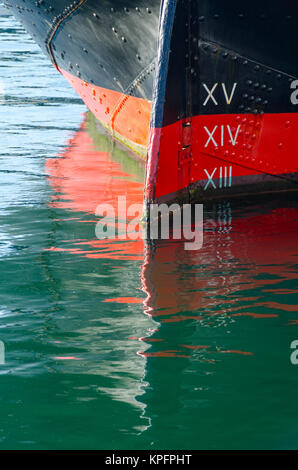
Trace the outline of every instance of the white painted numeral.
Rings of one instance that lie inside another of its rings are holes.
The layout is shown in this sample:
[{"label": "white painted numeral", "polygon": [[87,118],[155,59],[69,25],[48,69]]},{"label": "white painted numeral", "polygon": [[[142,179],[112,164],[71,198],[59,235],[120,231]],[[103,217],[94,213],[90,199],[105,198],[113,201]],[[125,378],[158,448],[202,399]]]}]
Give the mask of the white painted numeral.
[{"label": "white painted numeral", "polygon": [[[223,146],[230,142],[234,146],[236,145],[238,136],[241,126],[239,124],[235,132],[234,137],[229,124],[228,126],[221,125],[220,127],[220,146],[224,147]],[[205,144],[205,148],[207,148],[211,143],[215,146],[213,147],[218,147],[218,145],[215,134],[218,128],[217,124],[213,129],[211,132],[208,128],[209,127],[204,126],[204,129],[208,135],[208,138]],[[226,134],[225,129],[228,131],[229,140],[230,141],[226,142]]]},{"label": "white painted numeral", "polygon": [[232,185],[232,166],[226,167],[227,166],[223,167],[215,168],[214,169],[211,175],[209,172],[206,168],[204,171],[208,178],[207,182],[204,188],[205,191],[209,186],[209,185],[213,187],[214,189],[218,189],[214,181],[213,180],[214,178],[218,178],[218,187],[219,189],[229,187],[233,186]]},{"label": "white painted numeral", "polygon": [[[203,83],[203,86],[207,93],[207,97],[205,99],[202,106],[206,106],[210,99],[216,107],[217,105],[218,107],[218,102],[214,96],[214,93],[218,86],[218,83],[215,83],[211,89],[205,84],[207,83]],[[237,83],[234,83],[232,89],[229,96],[227,89],[227,88],[225,83],[221,83],[221,85],[224,97],[227,105],[230,105],[234,96],[237,85]]]}]

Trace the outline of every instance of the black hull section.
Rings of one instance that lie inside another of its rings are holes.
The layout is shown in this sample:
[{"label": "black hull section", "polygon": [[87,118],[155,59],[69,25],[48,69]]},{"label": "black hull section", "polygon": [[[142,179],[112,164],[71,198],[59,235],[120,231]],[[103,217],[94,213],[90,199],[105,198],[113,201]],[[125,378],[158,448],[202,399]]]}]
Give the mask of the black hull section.
[{"label": "black hull section", "polygon": [[24,25],[27,30],[44,51],[49,54],[55,66],[89,83],[112,90],[151,100],[152,96],[153,77],[157,47],[160,0],[152,0],[149,4],[143,0],[82,0],[78,1],[56,0],[54,7],[49,0],[25,0],[20,6],[19,1],[11,0],[5,4],[12,9],[14,14]]},{"label": "black hull section", "polygon": [[[225,2],[221,0],[167,0],[169,11],[176,13],[173,20],[168,19],[168,28],[173,28],[170,40],[168,66],[160,71],[159,81],[166,81],[164,96],[160,98],[159,103],[166,103],[165,111],[155,113],[153,127],[166,126],[188,117],[197,115],[265,113],[296,113],[298,105],[290,100],[298,85],[291,86],[298,76],[298,48],[297,44],[298,4],[294,2],[277,0],[269,2],[265,0],[254,0],[241,4],[236,0]],[[208,98],[208,94],[216,84],[216,88]],[[233,92],[231,103],[226,101]],[[238,85],[233,93],[234,83]]]},{"label": "black hull section", "polygon": [[[298,4],[288,0],[253,0],[242,5],[236,0],[177,0],[169,1],[151,0],[149,4],[143,0],[56,0],[54,5],[48,0],[10,0],[5,2],[44,51],[48,53],[57,68],[67,72],[91,84],[130,95],[151,100],[153,96],[153,79],[156,62],[158,40],[163,41],[162,35],[169,35],[171,54],[158,78],[167,82],[163,99],[167,104],[166,112],[155,115],[154,127],[165,126],[189,116],[232,113],[288,113],[297,111],[297,93],[294,104],[290,99],[297,87],[289,88],[298,76],[297,46],[296,35],[298,19]],[[172,34],[159,26],[160,10],[167,3],[175,16]],[[224,82],[228,98],[235,82],[237,86],[232,102],[228,104],[219,86]],[[217,82],[218,85],[211,98],[203,105],[208,93]]]}]

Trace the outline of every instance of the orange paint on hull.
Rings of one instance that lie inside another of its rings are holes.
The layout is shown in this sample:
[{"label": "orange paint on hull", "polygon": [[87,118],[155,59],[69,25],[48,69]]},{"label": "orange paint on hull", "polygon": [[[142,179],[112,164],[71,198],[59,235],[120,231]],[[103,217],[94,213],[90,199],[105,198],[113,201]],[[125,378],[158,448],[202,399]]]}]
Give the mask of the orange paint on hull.
[{"label": "orange paint on hull", "polygon": [[90,84],[61,69],[59,70],[68,81],[87,106],[101,123],[119,140],[145,158],[146,156],[149,135],[149,131],[151,108],[151,101],[129,95]]}]

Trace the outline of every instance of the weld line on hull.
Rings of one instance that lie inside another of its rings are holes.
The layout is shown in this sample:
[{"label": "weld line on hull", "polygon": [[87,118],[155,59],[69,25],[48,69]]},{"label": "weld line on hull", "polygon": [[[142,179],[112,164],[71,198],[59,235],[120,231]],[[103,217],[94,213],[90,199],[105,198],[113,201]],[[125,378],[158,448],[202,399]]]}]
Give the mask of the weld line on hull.
[{"label": "weld line on hull", "polygon": [[[88,0],[77,0],[77,2],[75,2],[71,3],[69,7],[64,10],[65,14],[63,15],[64,12],[61,13],[61,18],[57,17],[59,18],[52,24],[45,41],[46,45],[48,51],[53,64],[58,71],[60,71],[53,52],[51,44],[59,28],[65,19],[67,18],[73,13],[82,5]],[[67,9],[71,7],[71,11]]]}]

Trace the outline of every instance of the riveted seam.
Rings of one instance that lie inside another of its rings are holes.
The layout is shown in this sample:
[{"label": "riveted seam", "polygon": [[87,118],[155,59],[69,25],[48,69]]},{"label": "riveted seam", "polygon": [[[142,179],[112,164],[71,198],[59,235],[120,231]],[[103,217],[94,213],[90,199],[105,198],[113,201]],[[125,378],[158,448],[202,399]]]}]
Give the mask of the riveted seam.
[{"label": "riveted seam", "polygon": [[59,15],[55,17],[53,22],[46,37],[45,42],[48,52],[55,68],[59,71],[59,68],[55,59],[54,54],[52,48],[52,41],[57,31],[60,26],[65,20],[68,17],[88,0],[77,0],[73,2],[68,6],[64,8],[64,9]]},{"label": "riveted seam", "polygon": [[125,105],[127,101],[139,84],[143,82],[144,79],[154,71],[156,59],[154,59],[149,65],[142,70],[139,74],[124,91],[125,96],[120,99],[118,103],[115,107],[112,113],[111,119],[110,120],[112,129],[114,130],[114,126],[115,120],[118,115],[121,111]]}]

